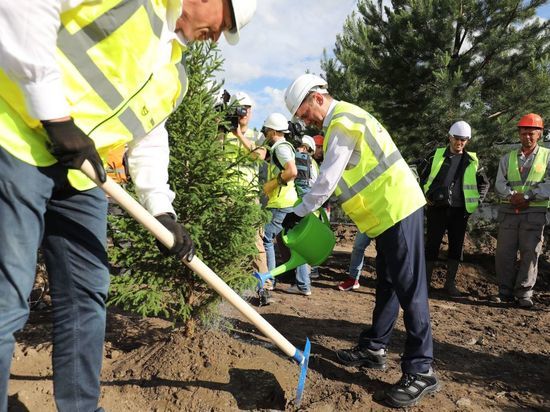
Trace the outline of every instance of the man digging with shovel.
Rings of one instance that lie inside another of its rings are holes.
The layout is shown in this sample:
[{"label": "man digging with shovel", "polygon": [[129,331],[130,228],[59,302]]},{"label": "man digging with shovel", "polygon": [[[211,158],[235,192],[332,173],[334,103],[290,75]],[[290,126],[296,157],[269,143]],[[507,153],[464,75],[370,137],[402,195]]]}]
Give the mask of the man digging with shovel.
[{"label": "man digging with shovel", "polygon": [[240,30],[252,19],[257,0],[187,0],[173,1],[123,0],[119,2],[46,0],[19,2],[0,0],[0,246],[0,412],[7,411],[7,393],[15,332],[23,327],[29,312],[27,300],[34,282],[37,247],[42,246],[48,270],[53,307],[53,376],[55,401],[59,411],[98,411],[99,385],[106,316],[105,303],[109,282],[106,249],[106,219],[107,203],[103,192],[77,170],[88,159],[100,181],[106,181],[102,158],[114,147],[129,143],[129,166],[141,203],[174,235],[174,246],[166,252],[191,259],[193,254],[192,241],[182,225],[177,223],[171,203],[174,196],[167,185],[168,141],[164,121],[182,100],[188,85],[182,58],[187,42],[197,40],[217,40],[223,31],[230,45],[238,42]]}]

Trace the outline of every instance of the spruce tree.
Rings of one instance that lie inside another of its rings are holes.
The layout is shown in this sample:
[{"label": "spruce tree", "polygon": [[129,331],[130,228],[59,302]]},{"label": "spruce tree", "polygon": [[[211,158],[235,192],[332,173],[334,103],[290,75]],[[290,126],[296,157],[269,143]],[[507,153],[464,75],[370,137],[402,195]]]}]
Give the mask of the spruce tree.
[{"label": "spruce tree", "polygon": [[[215,43],[193,43],[185,60],[189,78],[189,90],[183,102],[167,123],[170,142],[170,185],[176,196],[174,207],[180,222],[184,222],[193,239],[197,255],[234,289],[241,291],[254,285],[251,263],[256,252],[255,239],[258,228],[264,224],[266,217],[260,206],[250,200],[249,191],[236,183],[231,177],[231,167],[225,159],[218,133],[218,126],[227,113],[215,109],[214,96],[218,93],[220,85],[213,82],[214,73],[222,68],[222,62]],[[144,315],[161,315],[177,321],[190,322],[198,317],[210,319],[220,298],[203,281],[176,258],[163,258],[158,251],[153,238],[128,216],[120,215],[110,217],[110,233],[114,244],[110,251],[110,259],[118,274],[112,277],[111,302]]]},{"label": "spruce tree", "polygon": [[359,0],[358,11],[349,16],[341,34],[337,37],[333,58],[324,57],[322,65],[325,70],[330,90],[336,97],[358,104],[379,118],[393,136],[405,157],[410,160],[443,143],[449,126],[460,118],[472,124],[474,136],[471,148],[481,151],[503,141],[518,141],[514,126],[521,115],[530,112],[540,113],[550,124],[550,23],[536,18],[536,8],[549,2],[542,0],[494,0],[490,1],[470,0],[419,0],[413,1],[393,0],[391,8],[382,6],[382,1]]}]

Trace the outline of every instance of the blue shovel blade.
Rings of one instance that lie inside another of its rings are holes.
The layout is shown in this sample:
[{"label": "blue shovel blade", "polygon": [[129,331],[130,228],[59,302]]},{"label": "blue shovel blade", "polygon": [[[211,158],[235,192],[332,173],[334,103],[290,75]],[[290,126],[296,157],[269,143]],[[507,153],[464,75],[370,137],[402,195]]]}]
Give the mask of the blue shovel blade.
[{"label": "blue shovel blade", "polygon": [[310,342],[307,337],[303,353],[297,350],[294,358],[299,364],[301,369],[297,388],[295,404],[298,408],[302,399],[303,392],[305,384],[307,373],[310,354]]}]

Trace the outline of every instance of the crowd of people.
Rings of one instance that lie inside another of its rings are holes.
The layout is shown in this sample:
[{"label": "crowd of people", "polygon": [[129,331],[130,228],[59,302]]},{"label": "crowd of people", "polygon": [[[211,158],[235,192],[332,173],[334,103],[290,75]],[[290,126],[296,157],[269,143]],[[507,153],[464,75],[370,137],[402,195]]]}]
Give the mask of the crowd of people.
[{"label": "crowd of people", "polygon": [[[308,136],[304,136],[297,152],[285,138],[289,122],[282,113],[272,113],[264,123],[265,142],[271,154],[267,181],[263,187],[269,201],[277,200],[272,219],[264,231],[264,246],[270,250],[269,271],[275,267],[273,245],[276,236],[283,228],[290,230],[306,215],[317,210],[330,199],[337,202],[358,228],[351,256],[347,279],[338,284],[338,290],[349,291],[359,288],[365,250],[374,239],[376,247],[376,298],[371,325],[362,331],[355,347],[337,351],[336,356],[342,364],[380,369],[386,368],[386,350],[400,307],[403,309],[407,338],[402,358],[403,377],[385,393],[385,402],[398,408],[410,405],[439,388],[439,381],[432,368],[433,350],[428,299],[428,291],[444,235],[448,237],[447,270],[444,290],[452,299],[462,296],[455,283],[462,256],[468,220],[484,200],[489,190],[489,180],[476,154],[465,149],[472,138],[471,126],[462,119],[450,125],[445,143],[429,153],[418,163],[416,176],[411,170],[383,126],[371,115],[355,105],[334,99],[329,93],[326,81],[310,73],[296,79],[286,90],[285,101],[290,114],[300,119],[308,126],[323,130],[325,137],[316,136],[323,151],[322,163],[311,170],[306,191],[300,188],[297,159],[300,153],[315,155]],[[536,280],[537,264],[550,196],[547,179],[548,149],[538,145],[543,129],[542,117],[532,113],[523,116],[517,124],[521,146],[501,158],[495,190],[501,202],[498,219],[499,227],[496,261],[499,294],[491,298],[494,302],[516,302],[521,309],[533,307],[532,290]],[[296,284],[285,291],[309,296],[312,292],[307,264],[296,269]],[[516,263],[518,251],[520,255],[518,270]]]},{"label": "crowd of people", "polygon": [[[175,236],[171,250],[159,244],[162,253],[192,259],[194,244],[171,206],[175,196],[168,184],[168,137],[164,124],[188,89],[184,55],[190,41],[217,40],[223,32],[229,44],[235,44],[256,10],[256,0],[185,0],[173,2],[132,1],[115,4],[101,2],[44,0],[40,6],[0,1],[0,176],[0,383],[0,412],[7,411],[7,391],[16,333],[29,317],[28,299],[34,281],[37,248],[42,247],[48,270],[53,308],[53,376],[55,403],[59,411],[103,411],[98,405],[109,277],[106,247],[107,202],[101,189],[79,171],[85,161],[92,163],[99,182],[106,182],[104,160],[116,147],[127,146],[125,160],[140,202]],[[264,273],[276,267],[275,240],[283,228],[290,230],[305,216],[327,206],[330,197],[358,227],[348,278],[337,286],[342,292],[358,289],[365,248],[374,240],[376,247],[376,298],[370,326],[360,333],[356,346],[335,352],[340,363],[384,370],[390,336],[401,307],[407,336],[401,359],[402,378],[385,391],[386,404],[396,407],[411,406],[441,386],[433,367],[433,346],[427,290],[445,231],[450,241],[445,289],[453,298],[460,295],[456,282],[468,219],[488,192],[488,180],[475,153],[464,150],[472,137],[470,125],[461,120],[450,126],[448,144],[429,154],[420,169],[419,182],[385,128],[375,117],[356,105],[332,98],[324,78],[304,73],[287,87],[284,98],[289,114],[325,135],[303,136],[296,146],[285,139],[290,126],[286,115],[272,112],[263,123],[262,134],[248,127],[254,103],[246,93],[235,93],[231,103],[242,107],[235,124],[223,137],[224,150],[240,185],[261,185],[270,220],[257,234],[258,257],[254,267]],[[494,302],[517,301],[520,307],[530,308],[550,196],[548,177],[549,150],[539,145],[543,128],[542,117],[531,113],[522,117],[518,124],[521,147],[501,158],[494,190],[501,199],[496,266],[499,293]],[[285,292],[309,296],[315,269],[305,264],[296,268],[296,283]],[[424,242],[424,210],[427,218],[427,236]],[[251,198],[260,203],[262,197],[252,192]],[[29,25],[39,20],[40,31]]]}]

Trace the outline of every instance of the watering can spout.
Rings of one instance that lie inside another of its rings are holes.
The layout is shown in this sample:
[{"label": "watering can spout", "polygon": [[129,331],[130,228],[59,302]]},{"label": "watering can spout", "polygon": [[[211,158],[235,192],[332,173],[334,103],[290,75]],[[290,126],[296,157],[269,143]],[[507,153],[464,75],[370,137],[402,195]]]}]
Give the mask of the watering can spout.
[{"label": "watering can spout", "polygon": [[286,262],[280,265],[271,271],[270,272],[272,276],[277,276],[282,274],[288,271],[296,268],[301,265],[308,263],[306,259],[297,252],[291,248],[291,254],[290,259]]},{"label": "watering can spout", "polygon": [[254,271],[253,275],[258,281],[258,286],[256,286],[260,289],[263,289],[265,284],[267,280],[271,279],[273,282],[274,278],[274,275],[270,272],[261,273],[256,271]]}]

